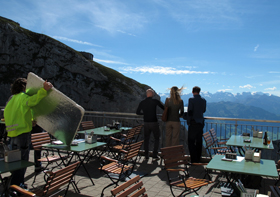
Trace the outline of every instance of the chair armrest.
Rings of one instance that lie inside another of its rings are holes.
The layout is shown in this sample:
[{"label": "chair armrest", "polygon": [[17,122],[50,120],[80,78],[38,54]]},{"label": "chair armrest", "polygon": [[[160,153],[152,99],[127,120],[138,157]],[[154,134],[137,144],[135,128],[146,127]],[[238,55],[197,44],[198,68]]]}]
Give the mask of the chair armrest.
[{"label": "chair armrest", "polygon": [[121,149],[120,152],[126,153],[129,152],[123,149]]},{"label": "chair armrest", "polygon": [[201,166],[208,165],[208,163],[192,163],[189,165],[197,166]]},{"label": "chair armrest", "polygon": [[104,159],[108,161],[114,162],[118,162],[118,160],[112,159],[108,157],[104,156],[101,156],[101,159]]},{"label": "chair armrest", "polygon": [[12,185],[11,184],[10,189],[12,189],[20,193],[25,195],[26,196],[31,197],[35,197],[36,195],[36,194],[26,190],[16,185]]},{"label": "chair armrest", "polygon": [[226,147],[211,147],[211,149],[216,149],[214,150],[223,149],[228,149],[228,147],[224,146]]},{"label": "chair armrest", "polygon": [[185,171],[185,169],[166,169],[166,171],[173,172]]},{"label": "chair armrest", "polygon": [[111,135],[110,139],[116,141],[121,142],[121,140],[113,137]]},{"label": "chair armrest", "polygon": [[49,171],[44,171],[44,173],[48,175],[52,175],[54,173],[52,171],[48,170]]}]

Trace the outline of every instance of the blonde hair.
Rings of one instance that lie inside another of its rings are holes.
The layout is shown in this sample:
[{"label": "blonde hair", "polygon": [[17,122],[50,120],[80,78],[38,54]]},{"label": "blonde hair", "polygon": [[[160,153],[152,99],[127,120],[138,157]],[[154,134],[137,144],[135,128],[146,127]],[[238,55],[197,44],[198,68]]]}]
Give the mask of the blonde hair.
[{"label": "blonde hair", "polygon": [[170,98],[173,102],[175,104],[179,104],[181,100],[181,96],[180,96],[182,92],[183,88],[184,89],[183,85],[180,89],[176,86],[173,86],[170,90]]}]

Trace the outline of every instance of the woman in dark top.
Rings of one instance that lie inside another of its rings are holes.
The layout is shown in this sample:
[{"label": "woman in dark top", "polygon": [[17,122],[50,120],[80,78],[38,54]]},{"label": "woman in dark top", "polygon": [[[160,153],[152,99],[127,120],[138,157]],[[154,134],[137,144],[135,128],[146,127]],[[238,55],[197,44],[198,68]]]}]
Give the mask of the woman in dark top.
[{"label": "woman in dark top", "polygon": [[183,87],[179,89],[175,86],[173,86],[170,91],[170,98],[167,98],[165,102],[165,107],[168,107],[168,112],[166,126],[166,142],[165,146],[167,147],[170,146],[179,145],[180,129],[181,128],[180,121],[180,117],[183,115],[184,111],[184,105],[180,95],[183,89]]}]

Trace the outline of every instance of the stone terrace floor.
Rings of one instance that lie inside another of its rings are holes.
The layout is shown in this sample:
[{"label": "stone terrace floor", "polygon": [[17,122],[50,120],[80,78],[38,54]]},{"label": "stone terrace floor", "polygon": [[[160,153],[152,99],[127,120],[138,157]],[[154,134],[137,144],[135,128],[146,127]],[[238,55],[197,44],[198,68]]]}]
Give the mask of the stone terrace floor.
[{"label": "stone terrace floor", "polygon": [[[160,160],[156,161],[152,161],[152,157],[147,161],[145,161],[143,155],[137,164],[136,172],[142,172],[147,174],[141,178],[147,191],[148,196],[153,197],[167,197],[172,196],[170,189],[167,183],[167,173],[161,168],[163,167]],[[91,183],[82,166],[81,167],[76,174],[75,179],[79,189],[80,189],[80,193],[76,193],[70,184],[69,191],[68,190],[67,196],[72,197],[84,197],[93,196],[97,197],[100,196],[102,189],[112,181],[108,178],[101,172],[97,169],[100,167],[99,160],[96,158],[85,164],[95,184],[94,187]],[[214,173],[211,173],[213,183],[203,187],[198,191],[200,197],[201,196],[210,197],[221,196],[221,190],[219,186],[219,182],[225,182],[225,178],[219,175],[218,171]],[[196,178],[203,178],[205,174],[204,168],[200,166],[190,168],[190,175]],[[275,181],[271,179],[263,178],[261,182],[260,193],[265,194],[269,191],[269,185],[273,185]],[[26,183],[31,190],[34,176],[34,167],[28,167],[26,174]],[[37,176],[34,186],[37,187],[44,184],[43,173],[42,173]],[[110,190],[113,189],[114,185],[105,190],[105,196],[111,196]],[[30,154],[30,161],[33,161],[33,152],[31,149]],[[8,176],[9,172],[5,174],[2,174],[2,177]],[[191,196],[196,193],[192,193],[185,196]],[[174,191],[178,194],[179,194],[179,191]]]}]

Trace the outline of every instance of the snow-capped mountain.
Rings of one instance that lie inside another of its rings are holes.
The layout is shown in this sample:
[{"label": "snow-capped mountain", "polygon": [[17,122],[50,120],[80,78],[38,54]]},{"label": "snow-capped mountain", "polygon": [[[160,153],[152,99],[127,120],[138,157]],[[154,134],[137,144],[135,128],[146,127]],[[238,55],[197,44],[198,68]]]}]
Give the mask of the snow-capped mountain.
[{"label": "snow-capped mountain", "polygon": [[[261,108],[271,113],[275,114],[280,115],[280,97],[278,96],[260,92],[246,92],[234,94],[227,92],[217,92],[213,94],[208,92],[201,92],[201,96],[205,98],[207,101],[207,103],[228,102],[238,103],[242,104],[246,106],[252,106]],[[190,94],[186,94],[180,95],[184,102],[184,105],[187,106],[189,97],[192,97],[192,93],[188,93]],[[165,102],[166,97],[169,97],[169,93],[164,93],[166,94],[159,93],[162,102]]]}]

